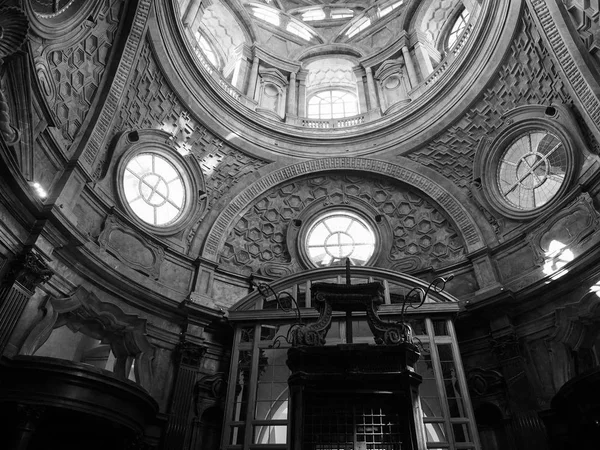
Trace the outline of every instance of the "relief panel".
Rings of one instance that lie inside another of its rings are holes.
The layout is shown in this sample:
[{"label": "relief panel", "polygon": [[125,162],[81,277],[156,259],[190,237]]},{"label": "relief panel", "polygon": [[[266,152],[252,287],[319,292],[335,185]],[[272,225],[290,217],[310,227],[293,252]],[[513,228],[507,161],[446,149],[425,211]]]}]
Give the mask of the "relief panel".
[{"label": "relief panel", "polygon": [[161,267],[164,259],[164,249],[150,242],[119,222],[114,216],[108,215],[101,234],[98,237],[98,243],[101,249],[110,253],[122,262],[135,270],[146,274],[155,279],[159,279]]},{"label": "relief panel", "polygon": [[359,206],[361,201],[367,203],[382,215],[388,222],[393,235],[389,242],[382,243],[386,261],[383,265],[394,270],[413,271],[429,267],[438,268],[464,259],[465,250],[462,239],[453,226],[433,203],[399,183],[367,175],[345,175],[332,173],[325,175],[317,175],[273,188],[257,199],[235,224],[219,254],[219,263],[242,273],[252,272],[271,277],[280,277],[304,269],[301,262],[293,259],[291,255],[297,253],[294,248],[291,252],[289,246],[295,246],[297,242],[286,242],[289,226],[296,226],[293,222],[305,208],[320,203],[323,207],[352,205]]},{"label": "relief panel", "polygon": [[539,34],[527,10],[525,10],[519,31],[508,53],[507,59],[498,72],[498,78],[483,94],[478,103],[445,132],[424,147],[406,156],[411,159],[435,170],[449,179],[462,189],[468,190],[472,181],[473,160],[479,141],[485,137],[493,137],[497,129],[505,124],[502,115],[518,106],[532,104],[570,103],[570,98],[559,74],[559,70],[554,63]]},{"label": "relief panel", "polygon": [[191,152],[200,163],[204,174],[209,201],[207,211],[211,209],[217,201],[228,193],[244,175],[250,174],[267,163],[265,161],[252,157],[231,148],[211,133],[194,118],[190,116],[184,106],[171,89],[159,69],[148,42],[142,48],[131,74],[132,78],[112,135],[128,129],[158,129],[168,132],[172,137],[173,144],[179,153],[185,155]]},{"label": "relief panel", "polygon": [[69,40],[32,43],[36,69],[42,89],[52,112],[61,136],[67,146],[72,142],[84,121],[102,79],[118,27],[121,8],[123,4],[122,0],[104,0],[94,22],[87,22],[82,26],[89,29],[78,35],[78,42]]}]

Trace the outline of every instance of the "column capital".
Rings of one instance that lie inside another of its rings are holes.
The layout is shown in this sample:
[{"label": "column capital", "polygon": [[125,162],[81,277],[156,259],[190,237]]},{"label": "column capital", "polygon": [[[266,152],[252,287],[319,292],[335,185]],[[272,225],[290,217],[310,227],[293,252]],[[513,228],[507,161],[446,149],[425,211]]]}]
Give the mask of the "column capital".
[{"label": "column capital", "polygon": [[181,342],[178,346],[176,350],[176,357],[179,364],[193,368],[198,369],[206,352],[206,347],[191,343],[192,342]]},{"label": "column capital", "polygon": [[28,248],[14,258],[6,275],[4,284],[9,283],[17,282],[27,289],[33,291],[38,285],[46,283],[52,276],[54,272],[50,269],[42,257],[30,248]]}]

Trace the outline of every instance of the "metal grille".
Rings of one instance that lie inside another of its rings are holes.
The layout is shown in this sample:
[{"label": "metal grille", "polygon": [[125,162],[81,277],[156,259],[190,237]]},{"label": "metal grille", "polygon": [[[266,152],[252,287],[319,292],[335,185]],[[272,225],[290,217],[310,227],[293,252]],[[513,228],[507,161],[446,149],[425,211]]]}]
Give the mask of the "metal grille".
[{"label": "metal grille", "polygon": [[389,395],[373,394],[323,395],[322,393],[308,398],[304,420],[303,450],[402,450],[402,436],[408,419],[402,420],[398,410],[398,400]]}]

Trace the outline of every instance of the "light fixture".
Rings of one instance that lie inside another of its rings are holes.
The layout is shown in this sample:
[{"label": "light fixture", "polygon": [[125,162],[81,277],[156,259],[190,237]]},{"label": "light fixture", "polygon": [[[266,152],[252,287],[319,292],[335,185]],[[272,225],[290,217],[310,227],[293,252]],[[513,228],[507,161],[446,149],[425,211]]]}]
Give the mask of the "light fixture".
[{"label": "light fixture", "polygon": [[45,189],[43,188],[39,182],[32,182],[34,183],[30,183],[30,184],[34,189],[35,192],[39,198],[44,199],[47,197],[47,193]]}]

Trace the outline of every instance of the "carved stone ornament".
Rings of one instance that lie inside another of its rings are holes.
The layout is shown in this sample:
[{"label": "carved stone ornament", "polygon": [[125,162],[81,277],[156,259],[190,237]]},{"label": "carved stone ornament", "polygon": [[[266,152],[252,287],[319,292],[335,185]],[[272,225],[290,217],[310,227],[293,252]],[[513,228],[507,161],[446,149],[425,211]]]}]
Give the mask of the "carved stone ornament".
[{"label": "carved stone ornament", "polygon": [[16,257],[11,266],[5,278],[6,282],[11,283],[16,281],[28,290],[33,291],[39,285],[47,282],[52,277],[53,273],[41,256],[29,249]]},{"label": "carved stone ornament", "polygon": [[199,392],[203,392],[207,394],[216,399],[222,398],[225,394],[227,389],[227,383],[226,378],[224,373],[215,373],[217,374],[203,376],[196,384],[196,388],[197,388]]},{"label": "carved stone ornament", "polygon": [[101,233],[98,237],[98,243],[101,249],[110,253],[122,262],[135,270],[148,275],[157,280],[160,275],[160,268],[164,260],[164,249],[122,224],[114,215],[108,215],[105,221],[103,229]]},{"label": "carved stone ornament", "polygon": [[114,369],[115,375],[123,379],[128,379],[127,362],[132,356],[135,360],[135,373],[137,381],[141,386],[150,391],[152,387],[152,361],[154,357],[154,349],[148,340],[146,334],[146,320],[132,314],[127,314],[114,304],[100,301],[96,295],[79,286],[69,297],[58,298],[50,296],[43,309],[43,316],[37,321],[20,349],[20,355],[33,355],[47,340],[54,329],[66,326],[73,332],[80,332],[86,335],[109,343],[112,351],[116,358]]},{"label": "carved stone ornament", "polygon": [[514,333],[509,335],[503,336],[496,339],[491,339],[490,343],[492,350],[500,360],[505,360],[515,358],[521,356],[520,346],[519,343],[518,338]]},{"label": "carved stone ornament", "polygon": [[390,323],[382,321],[377,314],[377,309],[379,305],[384,303],[384,286],[379,282],[352,285],[350,284],[318,283],[313,284],[312,289],[313,302],[320,314],[319,319],[314,323],[301,325],[293,329],[291,336],[292,346],[321,346],[325,344],[325,339],[331,324],[333,311],[356,311],[361,310],[366,311],[368,324],[374,336],[375,343],[379,345],[395,345],[411,341],[412,333],[407,325],[400,323]]},{"label": "carved stone ornament", "polygon": [[585,191],[575,200],[560,212],[547,221],[534,232],[527,236],[527,240],[535,255],[537,264],[543,264],[546,260],[548,251],[550,250],[550,243],[554,241],[558,241],[567,248],[572,248],[578,245],[590,234],[597,230],[600,223],[600,214],[596,211],[591,196]]},{"label": "carved stone ornament", "polygon": [[479,368],[475,368],[467,373],[467,382],[470,392],[473,397],[481,397],[494,394],[501,392],[503,388],[504,378],[502,374],[494,370],[487,370]]},{"label": "carved stone ornament", "polygon": [[[28,33],[29,25],[25,12],[16,7],[11,7],[5,6],[0,8],[0,67],[2,64],[2,59],[18,51],[25,41]],[[8,145],[16,144],[20,138],[20,134],[18,130],[10,124],[10,114],[8,102],[4,94],[0,82],[0,132]]]},{"label": "carved stone ornament", "polygon": [[25,12],[18,7],[0,7],[0,60],[3,58],[12,54],[19,50],[19,49],[25,41],[29,30],[29,23]]},{"label": "carved stone ornament", "polygon": [[181,342],[176,351],[179,358],[179,364],[189,366],[195,368],[199,368],[202,362],[203,357],[206,352],[206,348],[193,343],[185,342]]}]

